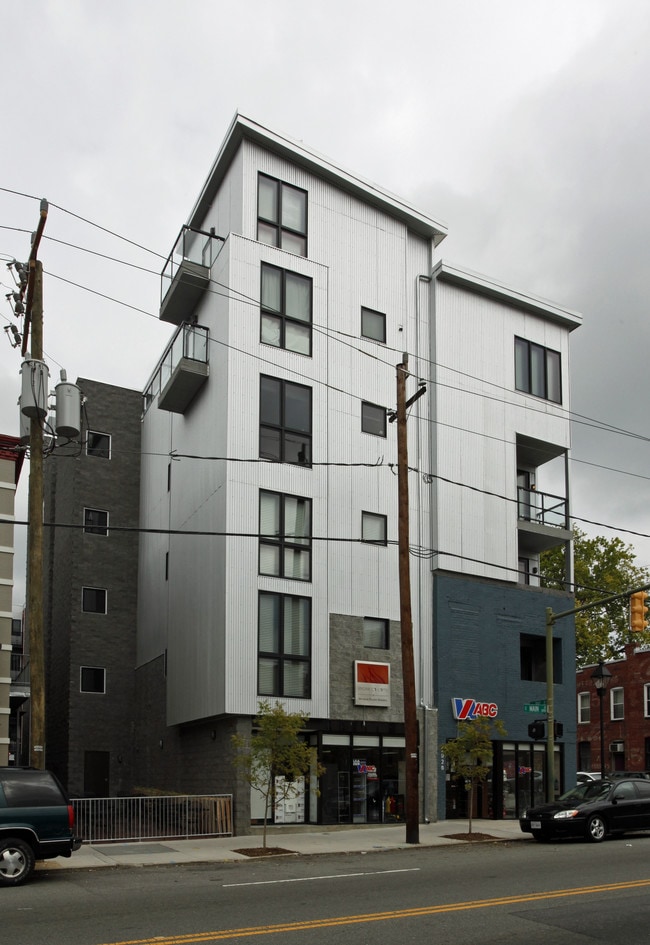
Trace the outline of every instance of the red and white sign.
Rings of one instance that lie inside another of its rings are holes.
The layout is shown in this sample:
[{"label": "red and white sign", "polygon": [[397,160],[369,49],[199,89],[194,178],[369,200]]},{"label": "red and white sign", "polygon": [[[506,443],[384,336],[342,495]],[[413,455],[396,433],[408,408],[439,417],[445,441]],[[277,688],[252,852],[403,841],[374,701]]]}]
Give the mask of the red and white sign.
[{"label": "red and white sign", "polygon": [[354,698],[355,704],[380,707],[390,707],[390,664],[377,662],[355,661],[354,666]]}]

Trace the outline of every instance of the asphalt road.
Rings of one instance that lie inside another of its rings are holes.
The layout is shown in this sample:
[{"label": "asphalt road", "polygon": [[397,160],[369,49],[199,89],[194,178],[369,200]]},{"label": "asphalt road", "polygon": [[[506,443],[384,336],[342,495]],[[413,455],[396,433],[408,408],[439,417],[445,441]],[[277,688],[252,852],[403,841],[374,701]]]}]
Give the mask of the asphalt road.
[{"label": "asphalt road", "polygon": [[0,889],[1,940],[8,945],[186,945],[198,943],[257,941],[318,945],[404,945],[428,943],[462,945],[540,945],[586,945],[593,942],[614,945],[646,941],[650,922],[650,835],[613,840],[597,845],[575,842],[547,845],[530,842],[507,842],[354,854],[274,858],[217,864],[41,872],[24,887]]}]

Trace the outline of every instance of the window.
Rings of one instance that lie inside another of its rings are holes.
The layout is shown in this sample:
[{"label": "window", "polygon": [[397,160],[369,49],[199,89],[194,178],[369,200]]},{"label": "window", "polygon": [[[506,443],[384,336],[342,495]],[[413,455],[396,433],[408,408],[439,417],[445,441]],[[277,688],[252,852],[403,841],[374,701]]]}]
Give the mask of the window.
[{"label": "window", "polygon": [[312,392],[309,387],[262,375],[260,387],[260,457],[279,462],[307,465],[311,465],[311,436]]},{"label": "window", "polygon": [[385,314],[361,307],[361,336],[384,344],[386,340],[386,318]]},{"label": "window", "polygon": [[303,190],[262,174],[258,175],[258,218],[257,237],[259,241],[282,249],[294,254],[303,256],[307,256],[307,193]]},{"label": "window", "polygon": [[311,602],[309,598],[261,592],[259,597],[258,676],[258,693],[263,696],[273,696],[309,698],[311,693],[310,663],[311,657]]},{"label": "window", "polygon": [[382,437],[386,437],[386,409],[382,407],[366,402],[362,402],[361,413],[361,421],[362,431],[371,434]]},{"label": "window", "polygon": [[106,511],[88,508],[84,508],[84,532],[90,534],[95,534],[104,536],[108,535],[108,512]]},{"label": "window", "polygon": [[387,545],[387,517],[384,515],[362,511],[362,541],[371,543]]},{"label": "window", "polygon": [[80,692],[105,694],[106,689],[106,670],[103,668],[82,666],[80,669]]},{"label": "window", "polygon": [[111,437],[109,434],[92,431],[87,431],[86,448],[87,455],[100,458],[110,459]]},{"label": "window", "polygon": [[363,620],[363,628],[364,646],[374,648],[389,649],[389,627],[388,620],[376,618],[365,617]]},{"label": "window", "polygon": [[303,498],[266,491],[260,491],[259,529],[260,533],[259,558],[259,570],[261,574],[306,581],[311,580],[311,500]]},{"label": "window", "polygon": [[582,692],[578,694],[578,723],[589,723],[591,720],[591,714],[590,709],[591,705],[590,700],[591,696],[590,692]]},{"label": "window", "polygon": [[515,338],[515,386],[517,390],[561,404],[561,370],[560,353],[543,347],[520,338]]},{"label": "window", "polygon": [[306,355],[311,357],[312,330],[312,279],[296,273],[263,263],[261,273],[261,342]]},{"label": "window", "polygon": [[611,720],[620,720],[624,718],[624,691],[622,687],[616,687],[611,690],[610,695],[610,714]]},{"label": "window", "polygon": [[650,717],[650,683],[644,684],[644,715],[646,718]]},{"label": "window", "polygon": [[82,611],[88,613],[107,614],[107,593],[105,589],[92,587],[82,587]]}]

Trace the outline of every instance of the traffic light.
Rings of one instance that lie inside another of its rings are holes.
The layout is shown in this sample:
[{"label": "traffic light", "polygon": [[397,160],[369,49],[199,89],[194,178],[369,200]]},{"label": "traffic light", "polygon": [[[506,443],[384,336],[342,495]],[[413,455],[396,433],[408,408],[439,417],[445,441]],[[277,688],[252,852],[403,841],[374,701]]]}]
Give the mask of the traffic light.
[{"label": "traffic light", "polygon": [[648,628],[648,591],[640,591],[633,593],[630,597],[630,626],[633,633],[642,635]]},{"label": "traffic light", "polygon": [[563,723],[556,721],[554,723],[554,738],[561,738],[563,735]]},{"label": "traffic light", "polygon": [[545,738],[545,723],[540,720],[532,722],[528,725],[528,734],[531,739],[538,740]]}]

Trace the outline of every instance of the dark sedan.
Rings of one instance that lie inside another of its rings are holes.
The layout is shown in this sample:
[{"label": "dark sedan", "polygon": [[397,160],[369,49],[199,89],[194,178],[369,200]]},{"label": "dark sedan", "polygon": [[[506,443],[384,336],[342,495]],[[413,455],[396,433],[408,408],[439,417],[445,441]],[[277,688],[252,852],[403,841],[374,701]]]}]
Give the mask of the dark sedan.
[{"label": "dark sedan", "polygon": [[650,829],[650,781],[641,779],[611,780],[587,781],[559,797],[554,803],[528,808],[520,819],[521,830],[532,834],[536,840],[543,841],[566,837],[582,837],[593,842],[601,842],[608,834],[619,833],[634,830]]}]

